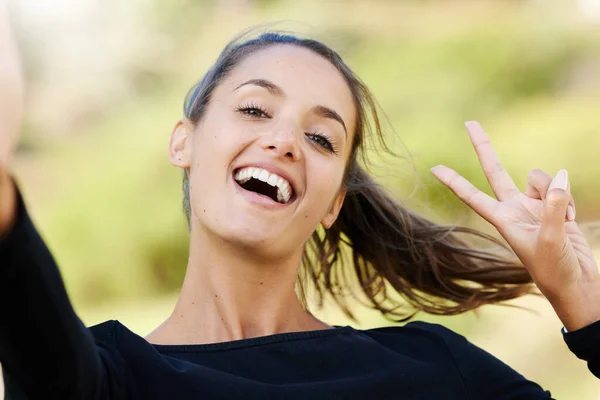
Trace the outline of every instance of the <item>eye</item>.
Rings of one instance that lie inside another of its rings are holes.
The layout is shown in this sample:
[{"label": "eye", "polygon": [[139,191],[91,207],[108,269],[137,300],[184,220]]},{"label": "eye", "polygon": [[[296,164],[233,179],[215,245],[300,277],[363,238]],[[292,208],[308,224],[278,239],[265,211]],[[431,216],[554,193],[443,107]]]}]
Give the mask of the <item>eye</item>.
[{"label": "eye", "polygon": [[242,115],[247,117],[259,119],[266,118],[270,118],[270,116],[265,108],[257,104],[253,103],[249,103],[238,106],[235,110]]},{"label": "eye", "polygon": [[311,133],[307,134],[307,137],[312,141],[328,152],[335,154],[337,154],[336,148],[335,147],[333,142],[325,135],[321,134],[314,132],[316,133]]}]

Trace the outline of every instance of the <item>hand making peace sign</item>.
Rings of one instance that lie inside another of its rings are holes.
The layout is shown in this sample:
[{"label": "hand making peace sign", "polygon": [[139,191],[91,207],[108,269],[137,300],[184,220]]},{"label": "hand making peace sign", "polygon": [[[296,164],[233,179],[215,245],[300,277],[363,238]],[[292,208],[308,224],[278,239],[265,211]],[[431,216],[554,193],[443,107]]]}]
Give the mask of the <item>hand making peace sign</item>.
[{"label": "hand making peace sign", "polygon": [[431,169],[432,173],[472,209],[495,227],[511,247],[528,271],[540,290],[550,302],[567,330],[572,331],[588,325],[600,319],[600,274],[591,250],[574,218],[575,212],[566,170],[560,170],[554,178],[540,170],[535,169],[529,172],[526,193],[520,191],[504,168],[487,135],[477,122],[466,122],[467,129],[481,165],[497,200],[487,195],[453,170],[441,164]]}]

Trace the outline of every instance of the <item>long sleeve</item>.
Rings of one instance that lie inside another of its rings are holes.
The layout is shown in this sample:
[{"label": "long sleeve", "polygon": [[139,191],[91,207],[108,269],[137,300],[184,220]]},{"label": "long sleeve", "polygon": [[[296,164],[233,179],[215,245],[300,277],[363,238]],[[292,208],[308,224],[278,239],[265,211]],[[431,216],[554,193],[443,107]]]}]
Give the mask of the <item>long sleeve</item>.
[{"label": "long sleeve", "polygon": [[583,328],[570,332],[563,331],[563,337],[570,350],[579,358],[586,361],[589,369],[596,377],[600,378],[600,321],[597,321]]},{"label": "long sleeve", "polygon": [[118,366],[112,354],[96,345],[93,337],[74,312],[53,257],[35,228],[27,212],[22,196],[14,180],[17,191],[17,216],[11,230],[0,242],[0,358],[11,385],[16,385],[30,400],[41,399],[101,399],[118,398],[111,395],[118,391],[114,386],[119,384]]}]

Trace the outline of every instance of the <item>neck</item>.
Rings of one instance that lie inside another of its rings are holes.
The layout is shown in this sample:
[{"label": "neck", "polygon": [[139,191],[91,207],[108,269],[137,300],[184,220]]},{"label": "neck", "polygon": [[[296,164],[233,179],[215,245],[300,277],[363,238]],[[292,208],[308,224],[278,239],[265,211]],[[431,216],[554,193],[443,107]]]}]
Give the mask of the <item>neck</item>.
[{"label": "neck", "polygon": [[172,314],[167,320],[146,338],[150,342],[160,344],[169,344],[214,343],[287,332],[325,329],[330,327],[306,312],[295,294],[295,286],[302,255],[302,249],[285,259],[271,260],[250,256],[247,251],[242,251],[239,247],[208,236],[199,229],[192,229],[190,252],[187,270],[180,296]]}]

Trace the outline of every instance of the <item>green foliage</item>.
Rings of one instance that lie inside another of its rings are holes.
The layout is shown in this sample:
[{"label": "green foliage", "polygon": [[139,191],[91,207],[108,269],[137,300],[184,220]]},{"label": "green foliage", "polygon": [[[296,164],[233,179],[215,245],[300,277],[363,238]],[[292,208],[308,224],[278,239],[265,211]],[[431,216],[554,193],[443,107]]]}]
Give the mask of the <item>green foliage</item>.
[{"label": "green foliage", "polygon": [[[582,99],[569,87],[573,75],[583,64],[599,57],[597,37],[575,25],[552,22],[536,26],[534,17],[514,7],[498,15],[491,13],[467,20],[459,27],[449,24],[422,31],[417,23],[397,30],[378,27],[377,18],[365,19],[363,28],[343,18],[320,28],[323,37],[328,38],[375,93],[389,123],[385,124],[387,140],[402,158],[380,157],[374,169],[382,181],[410,205],[425,208],[432,217],[455,222],[468,209],[428,174],[428,168],[441,162],[454,168],[490,194],[461,122],[477,118],[486,126],[509,171],[522,186],[527,170],[534,167],[548,168],[551,173],[562,167],[570,168],[574,192],[592,182],[593,175],[585,172],[585,165],[595,159],[594,147],[570,147],[574,140],[597,142],[597,131],[592,123],[599,103],[598,97]],[[225,42],[232,27],[209,32],[188,20],[203,13],[204,20],[214,5],[181,1],[171,4],[155,3],[143,14],[161,34],[182,16],[184,26],[167,33],[172,44],[163,59],[150,51],[156,62],[125,65],[121,72],[134,89],[130,96],[116,100],[101,116],[84,126],[85,135],[73,135],[69,142],[48,143],[39,127],[29,125],[24,148],[42,151],[42,163],[54,166],[55,192],[45,214],[40,216],[41,227],[54,251],[76,303],[89,304],[109,298],[150,296],[179,287],[187,261],[188,236],[181,207],[181,175],[167,163],[166,153],[169,131],[180,114],[186,87],[201,76],[196,65],[186,60],[198,60],[196,43]],[[405,10],[407,22],[422,15],[425,20],[438,5],[434,2],[422,6],[412,5]],[[580,193],[578,215],[594,208],[590,192]],[[216,57],[217,46],[212,54],[203,51],[201,65]],[[267,16],[272,5],[260,3],[257,9]],[[340,8],[336,10],[344,16],[351,10]],[[43,196],[31,187],[31,197]]]},{"label": "green foliage", "polygon": [[[241,16],[235,9],[225,10],[212,1],[179,0],[170,2],[148,2],[138,16],[145,19],[147,42],[141,56],[120,67],[119,78],[127,82],[130,90],[93,114],[98,117],[72,125],[61,141],[46,137],[44,123],[28,121],[21,154],[24,176],[33,176],[23,182],[36,221],[57,259],[75,305],[88,307],[111,299],[125,303],[134,299],[160,297],[179,288],[186,268],[189,238],[181,206],[181,173],[167,162],[167,145],[172,126],[181,115],[181,106],[188,87],[198,79],[233,33],[266,20],[289,19],[289,15],[318,27],[311,34],[333,44],[374,92],[387,118],[384,126],[388,142],[401,158],[373,154],[379,179],[410,206],[445,224],[475,219],[472,212],[429,175],[429,168],[440,163],[450,166],[491,195],[463,126],[464,120],[477,119],[485,126],[508,171],[522,189],[528,169],[541,168],[552,174],[561,168],[569,169],[579,220],[600,218],[597,202],[597,150],[600,146],[598,110],[600,106],[600,77],[593,65],[600,65],[600,38],[597,28],[578,19],[529,10],[519,2],[476,2],[385,2],[326,2],[257,1]],[[474,325],[472,316],[444,319],[444,324],[466,334]],[[73,101],[73,113],[91,106],[82,98],[83,107]],[[365,313],[366,326],[377,319],[372,314]]]}]

